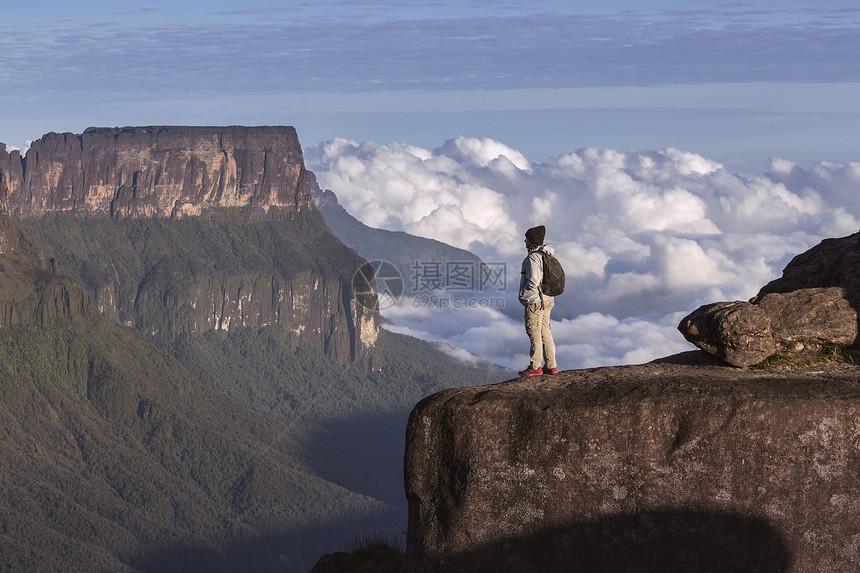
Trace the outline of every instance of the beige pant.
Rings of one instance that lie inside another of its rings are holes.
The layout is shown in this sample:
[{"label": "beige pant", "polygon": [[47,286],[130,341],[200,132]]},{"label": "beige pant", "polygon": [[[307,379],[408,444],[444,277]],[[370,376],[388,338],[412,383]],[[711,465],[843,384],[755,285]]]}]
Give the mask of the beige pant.
[{"label": "beige pant", "polygon": [[525,307],[525,329],[530,341],[530,367],[535,369],[541,366],[545,358],[547,368],[556,368],[555,346],[550,327],[550,314],[554,304],[554,300],[545,300],[541,309],[542,302],[536,302]]}]

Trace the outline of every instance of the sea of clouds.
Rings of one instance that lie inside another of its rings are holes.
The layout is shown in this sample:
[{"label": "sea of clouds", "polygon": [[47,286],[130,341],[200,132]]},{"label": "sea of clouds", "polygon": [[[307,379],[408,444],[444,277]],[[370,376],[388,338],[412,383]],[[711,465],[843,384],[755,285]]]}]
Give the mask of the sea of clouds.
[{"label": "sea of clouds", "polygon": [[844,236],[860,230],[860,163],[819,163],[807,169],[777,158],[762,174],[738,173],[700,155],[672,148],[655,151],[627,151],[587,148],[558,156],[546,163],[532,162],[516,150],[492,139],[459,137],[432,151],[403,143],[380,144],[334,139],[306,149],[306,160],[324,188],[334,190],[345,209],[369,226],[436,239],[472,252],[506,272],[504,284],[496,281],[468,293],[443,290],[430,296],[405,297],[382,311],[390,330],[450,344],[460,356],[468,352],[512,368],[526,367],[528,346],[517,296],[526,228],[546,225],[546,243],[553,246],[567,273],[566,292],[556,299],[552,325],[560,369],[639,363],[694,348],[676,331],[680,319],[700,305],[718,301],[750,299],[766,283],[780,276],[788,260],[828,237]]}]

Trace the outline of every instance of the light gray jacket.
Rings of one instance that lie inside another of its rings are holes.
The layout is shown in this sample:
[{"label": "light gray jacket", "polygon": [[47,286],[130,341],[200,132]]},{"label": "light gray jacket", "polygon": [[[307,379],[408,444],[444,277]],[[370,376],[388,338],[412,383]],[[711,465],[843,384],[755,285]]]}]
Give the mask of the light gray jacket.
[{"label": "light gray jacket", "polygon": [[539,251],[544,251],[550,254],[554,254],[553,248],[548,245],[541,245],[529,251],[528,256],[524,258],[522,265],[520,286],[519,289],[519,301],[525,306],[543,300],[553,300],[553,297],[541,293],[539,289],[543,276],[543,257]]}]

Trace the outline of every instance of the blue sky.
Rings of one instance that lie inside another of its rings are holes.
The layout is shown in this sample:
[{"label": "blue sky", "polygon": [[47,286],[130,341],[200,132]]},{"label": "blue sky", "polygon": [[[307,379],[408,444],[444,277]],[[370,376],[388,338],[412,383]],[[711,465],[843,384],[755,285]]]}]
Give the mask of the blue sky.
[{"label": "blue sky", "polygon": [[723,162],[756,163],[774,155],[803,163],[860,160],[860,57],[860,9],[853,0],[788,1],[681,1],[439,0],[422,4],[392,0],[236,3],[218,0],[204,2],[53,1],[2,3],[0,16],[0,140],[18,148],[49,131],[81,132],[85,127],[164,124],[286,124],[296,126],[305,146],[336,137],[383,143],[398,141],[433,148],[456,136],[490,137],[516,148],[536,162],[581,148],[643,149],[682,148]]}]

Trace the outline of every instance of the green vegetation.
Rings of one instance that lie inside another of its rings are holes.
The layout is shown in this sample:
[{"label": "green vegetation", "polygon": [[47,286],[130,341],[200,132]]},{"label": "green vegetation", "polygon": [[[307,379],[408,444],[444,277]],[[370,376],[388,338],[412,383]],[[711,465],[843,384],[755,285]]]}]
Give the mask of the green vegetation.
[{"label": "green vegetation", "polygon": [[[53,571],[180,571],[283,570],[285,559],[301,571],[328,548],[323,535],[345,537],[369,520],[389,520],[396,514],[382,502],[346,490],[319,477],[304,457],[311,428],[299,423],[285,424],[261,415],[222,394],[203,386],[184,366],[137,334],[107,319],[90,306],[67,313],[71,301],[88,299],[71,280],[56,273],[24,234],[19,249],[0,255],[3,281],[15,280],[2,292],[7,310],[12,303],[21,311],[8,315],[0,330],[0,468],[4,496],[0,497],[0,570]],[[58,284],[64,289],[64,296],[54,297]],[[57,312],[38,312],[50,305]]]},{"label": "green vegetation", "polygon": [[61,262],[67,273],[80,282],[106,315],[123,324],[131,325],[164,345],[184,333],[239,326],[259,327],[273,324],[290,337],[289,346],[302,344],[324,348],[341,363],[373,357],[354,357],[343,293],[362,260],[330,234],[318,211],[308,211],[289,220],[241,223],[220,219],[187,218],[182,220],[89,218],[55,215],[24,221],[50,256]]},{"label": "green vegetation", "polygon": [[501,368],[489,366],[485,369],[468,367],[429,344],[414,338],[383,331],[381,341],[385,366],[377,370],[367,371],[334,363],[321,349],[303,346],[291,351],[280,332],[270,328],[259,329],[239,328],[227,332],[211,331],[200,335],[184,336],[166,348],[204,383],[268,415],[290,420],[300,417],[306,420],[324,423],[363,413],[381,414],[408,411],[424,396],[450,387],[481,384],[504,379],[505,373]]},{"label": "green vegetation", "polygon": [[491,365],[481,369],[466,366],[427,343],[414,338],[383,331],[381,336],[383,369],[374,371],[339,365],[315,348],[300,347],[293,351],[283,344],[279,333],[272,329],[238,329],[229,333],[213,332],[184,338],[168,349],[206,385],[216,389],[263,414],[308,429],[302,440],[302,456],[313,469],[314,474],[348,490],[382,501],[400,513],[396,518],[383,523],[405,529],[406,505],[402,480],[402,459],[405,446],[405,430],[411,408],[423,397],[446,388],[502,381],[513,376],[505,370]]},{"label": "green vegetation", "polygon": [[[0,255],[0,305],[5,310],[0,335],[0,470],[6,495],[0,501],[0,569],[52,571],[304,571],[348,537],[385,527],[405,530],[406,506],[401,482],[404,431],[409,410],[423,396],[447,387],[501,381],[511,374],[497,367],[468,368],[432,345],[404,336],[383,332],[373,367],[343,365],[343,356],[319,339],[297,340],[277,326],[232,326],[228,331],[183,329],[183,316],[194,315],[187,298],[201,288],[215,290],[254,282],[271,291],[274,278],[301,286],[316,278],[337,284],[350,276],[359,259],[329,233],[316,213],[291,220],[248,224],[225,221],[108,220],[53,216],[26,224],[48,246],[49,259],[25,232],[19,249]],[[92,299],[63,272],[60,264],[85,285]],[[338,292],[329,300],[343,317],[343,301]],[[117,323],[136,324],[140,335]],[[102,316],[93,300],[114,320]],[[342,323],[333,330],[343,336]]]},{"label": "green vegetation", "polygon": [[366,538],[359,538],[346,544],[345,551],[330,554],[321,558],[310,573],[401,573],[406,571],[406,556],[401,543],[385,536],[373,535]]},{"label": "green vegetation", "polygon": [[0,504],[4,525],[0,570],[166,571],[228,570],[226,564],[240,559],[249,570],[275,570],[266,564],[283,554],[306,566],[326,550],[317,532],[335,530],[344,536],[362,526],[362,518],[392,519],[384,503],[347,491],[315,476],[303,455],[308,429],[301,424],[280,425],[203,386],[175,361],[137,335],[96,315],[88,320],[59,320],[46,329],[34,325],[0,330],[0,424],[4,494]]},{"label": "green vegetation", "polygon": [[197,217],[176,220],[158,219],[127,219],[113,220],[106,217],[87,218],[58,214],[23,221],[22,225],[35,235],[47,254],[60,260],[72,276],[79,278],[87,288],[98,287],[117,279],[126,284],[129,278],[162,265],[175,271],[193,277],[205,275],[237,275],[264,270],[282,273],[288,279],[309,268],[317,269],[324,274],[333,276],[352,271],[347,266],[356,264],[355,256],[329,233],[319,213],[311,210],[292,219],[250,223],[238,223],[223,219],[204,219]]}]

